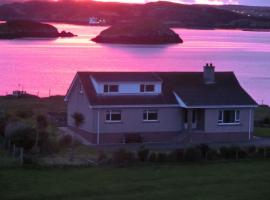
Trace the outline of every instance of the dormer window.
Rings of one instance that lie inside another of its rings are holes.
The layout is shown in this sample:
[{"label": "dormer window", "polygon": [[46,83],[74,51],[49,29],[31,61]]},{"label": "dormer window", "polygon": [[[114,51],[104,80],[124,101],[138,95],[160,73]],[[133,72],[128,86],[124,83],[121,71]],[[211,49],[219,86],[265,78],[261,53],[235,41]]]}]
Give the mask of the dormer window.
[{"label": "dormer window", "polygon": [[103,88],[104,93],[118,92],[119,90],[119,85],[113,84],[104,84],[104,90]]},{"label": "dormer window", "polygon": [[141,84],[140,87],[140,92],[155,92],[155,85],[153,84]]}]

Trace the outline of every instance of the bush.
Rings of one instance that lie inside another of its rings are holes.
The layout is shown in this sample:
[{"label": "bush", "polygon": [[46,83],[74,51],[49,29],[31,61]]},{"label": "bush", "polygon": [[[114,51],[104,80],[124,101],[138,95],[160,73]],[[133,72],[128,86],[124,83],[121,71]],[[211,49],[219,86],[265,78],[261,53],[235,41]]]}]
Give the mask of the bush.
[{"label": "bush", "polygon": [[182,149],[177,149],[175,150],[170,153],[169,152],[168,159],[168,160],[174,162],[179,161],[183,161],[184,159],[184,150]]},{"label": "bush", "polygon": [[59,143],[60,147],[65,148],[70,147],[71,143],[72,145],[72,140],[73,140],[71,135],[67,134],[62,136],[61,136],[58,141],[59,141]]},{"label": "bush", "polygon": [[33,111],[29,110],[18,110],[15,115],[20,118],[23,119],[30,118],[34,115]]},{"label": "bush", "polygon": [[187,161],[198,161],[202,159],[201,151],[200,148],[196,147],[189,147],[191,148],[187,148],[185,151],[184,155],[184,159]]},{"label": "bush", "polygon": [[206,159],[208,151],[209,151],[209,146],[205,144],[203,144],[199,145],[198,149],[199,148],[201,152],[201,156]]},{"label": "bush", "polygon": [[229,147],[221,147],[220,150],[221,157],[225,159],[237,159],[245,157],[247,155],[245,151],[243,151],[240,147],[236,146],[233,146]]},{"label": "bush", "polygon": [[104,164],[109,162],[109,160],[107,156],[107,154],[106,154],[102,151],[98,151],[97,162],[100,164]]},{"label": "bush", "polygon": [[157,156],[155,152],[152,152],[149,157],[148,160],[151,162],[155,162],[157,160]]},{"label": "bush", "polygon": [[250,156],[252,157],[256,155],[257,150],[256,146],[248,146],[250,147],[246,147],[246,151],[249,157]]},{"label": "bush", "polygon": [[165,153],[158,153],[157,156],[156,160],[158,161],[156,162],[166,162],[167,160],[167,154]]},{"label": "bush", "polygon": [[137,153],[139,160],[143,162],[147,161],[149,154],[149,150],[144,148],[145,147],[141,147],[138,151]]},{"label": "bush", "polygon": [[36,133],[35,129],[30,125],[29,124],[17,121],[18,122],[12,122],[7,125],[5,131],[5,137],[11,140],[11,143],[16,145],[17,147],[21,147],[27,150],[31,149],[35,143],[35,139]]},{"label": "bush", "polygon": [[4,136],[5,128],[7,124],[8,120],[8,116],[7,115],[4,111],[0,111],[0,137],[1,135]]},{"label": "bush", "polygon": [[129,152],[124,149],[120,149],[116,151],[115,151],[112,156],[112,160],[113,164],[122,165],[126,165],[130,163],[130,162],[135,160],[134,155],[132,152]]},{"label": "bush", "polygon": [[207,154],[206,159],[209,160],[215,160],[219,159],[219,154],[217,150],[215,149],[209,149],[207,152]]}]

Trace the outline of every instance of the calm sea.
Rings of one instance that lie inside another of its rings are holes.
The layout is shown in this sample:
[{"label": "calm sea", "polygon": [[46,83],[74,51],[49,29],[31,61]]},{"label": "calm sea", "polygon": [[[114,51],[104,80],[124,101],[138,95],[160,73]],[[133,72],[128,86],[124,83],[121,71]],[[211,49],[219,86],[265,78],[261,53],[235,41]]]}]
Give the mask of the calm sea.
[{"label": "calm sea", "polygon": [[64,95],[76,72],[79,71],[149,71],[201,71],[206,62],[212,62],[216,67],[216,71],[234,71],[239,79],[241,84],[253,97],[259,103],[263,102],[270,105],[270,33],[264,32],[249,32],[233,30],[199,30],[173,29],[184,39],[184,44],[170,45],[160,45],[156,46],[148,45],[102,45],[89,41],[106,27],[99,27],[81,26],[62,24],[53,24],[60,30],[70,31],[80,36],[73,38],[49,40],[23,39],[17,40],[0,40],[0,67],[1,71],[0,80],[0,94],[4,95],[16,89],[23,89],[29,92],[40,96],[57,95]]}]

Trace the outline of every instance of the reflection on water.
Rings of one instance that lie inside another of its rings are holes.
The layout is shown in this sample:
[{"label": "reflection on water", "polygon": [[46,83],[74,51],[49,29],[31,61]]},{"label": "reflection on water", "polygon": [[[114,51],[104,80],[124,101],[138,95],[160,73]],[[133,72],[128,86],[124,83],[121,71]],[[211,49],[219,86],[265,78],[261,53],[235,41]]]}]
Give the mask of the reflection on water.
[{"label": "reflection on water", "polygon": [[221,30],[198,30],[174,29],[184,40],[184,44],[168,45],[122,45],[96,44],[90,40],[107,27],[99,27],[81,26],[62,24],[55,24],[60,31],[64,30],[72,32],[80,36],[72,38],[61,38],[49,40],[45,39],[39,40],[31,39],[9,40],[1,40],[0,59],[1,77],[0,94],[4,94],[18,88],[18,84],[22,85],[29,92],[43,96],[47,96],[50,89],[52,94],[65,94],[66,91],[76,71],[84,71],[88,70],[99,71],[112,71],[116,70],[129,71],[201,71],[203,65],[207,62],[214,62],[218,71],[234,71],[238,77],[243,87],[259,102],[263,99],[265,103],[270,104],[270,33],[266,32],[252,32]]}]

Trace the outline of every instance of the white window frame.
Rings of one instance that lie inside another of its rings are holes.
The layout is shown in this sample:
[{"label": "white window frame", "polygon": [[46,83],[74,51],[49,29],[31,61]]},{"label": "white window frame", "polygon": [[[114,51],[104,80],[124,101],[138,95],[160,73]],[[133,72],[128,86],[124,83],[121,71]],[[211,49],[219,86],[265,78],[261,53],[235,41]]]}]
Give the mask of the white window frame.
[{"label": "white window frame", "polygon": [[[106,110],[105,117],[105,122],[115,123],[116,122],[121,122],[122,120],[122,116],[122,112],[118,110],[108,110],[107,112]],[[115,114],[120,114],[120,118],[121,118],[120,120],[112,120],[112,115]],[[107,119],[107,115],[109,115],[109,119]]]},{"label": "white window frame", "polygon": [[[155,122],[159,121],[159,114],[157,110],[144,110],[143,113],[143,121],[146,122]],[[149,115],[150,113],[154,113],[157,114],[157,119],[153,120],[151,120],[149,119]],[[144,119],[144,114],[146,114],[146,119]]]},{"label": "white window frame", "polygon": [[[142,83],[140,84],[140,88],[139,88],[141,93],[155,93],[156,89],[156,85],[153,83],[154,84],[150,83]],[[149,85],[153,86],[153,91],[148,91],[146,90],[147,86],[151,86]],[[141,87],[143,87],[143,91],[141,91]]]},{"label": "white window frame", "polygon": [[[103,93],[107,94],[108,93],[119,93],[119,84],[113,84],[107,83],[103,85]],[[117,86],[117,91],[111,91],[111,87],[113,86]],[[107,86],[108,87],[108,91],[105,91],[105,87]]]},{"label": "white window frame", "polygon": [[[236,125],[240,124],[240,110],[236,109],[229,109],[227,110],[219,110],[218,117],[218,124],[221,125]],[[234,122],[232,122],[228,123],[224,122],[224,112],[227,111],[234,111]]]}]

